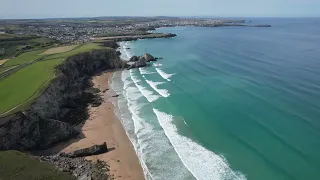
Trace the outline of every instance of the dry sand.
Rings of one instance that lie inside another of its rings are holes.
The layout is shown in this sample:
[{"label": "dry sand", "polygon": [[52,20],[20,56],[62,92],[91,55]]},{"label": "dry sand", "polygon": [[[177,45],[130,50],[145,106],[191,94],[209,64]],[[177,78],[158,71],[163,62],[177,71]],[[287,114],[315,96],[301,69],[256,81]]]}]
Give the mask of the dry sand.
[{"label": "dry sand", "polygon": [[51,48],[41,53],[41,55],[47,55],[60,53],[67,52],[72,50],[78,46],[80,45],[68,45],[70,46],[66,46]]},{"label": "dry sand", "polygon": [[90,116],[82,128],[82,135],[77,139],[72,141],[72,143],[62,145],[62,152],[69,152],[97,144],[107,143],[108,148],[113,150],[103,154],[94,156],[86,157],[89,160],[101,160],[107,162],[110,167],[110,174],[113,175],[116,180],[145,180],[144,175],[139,160],[129,139],[120,121],[114,113],[114,107],[111,101],[111,98],[116,98],[107,96],[107,92],[102,92],[108,88],[108,81],[112,74],[113,73],[109,72],[93,78],[93,82],[95,87],[100,89],[102,97],[105,101],[98,107],[90,107],[89,112]]}]

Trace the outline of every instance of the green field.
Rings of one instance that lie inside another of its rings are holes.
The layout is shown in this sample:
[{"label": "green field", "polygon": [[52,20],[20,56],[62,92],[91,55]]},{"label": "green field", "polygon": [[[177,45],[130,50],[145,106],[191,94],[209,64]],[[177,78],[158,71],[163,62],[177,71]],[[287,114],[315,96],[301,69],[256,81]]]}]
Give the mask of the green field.
[{"label": "green field", "polygon": [[[60,63],[66,58],[83,52],[87,52],[96,49],[100,49],[105,48],[93,43],[89,43],[80,46],[71,51],[63,53],[51,55],[44,58],[44,60],[35,63],[27,66],[16,72],[7,77],[0,82],[0,97],[1,101],[0,106],[0,116],[6,115],[23,109],[27,107],[42,91],[55,76],[55,67]],[[20,60],[17,62],[26,62],[30,60],[34,60],[43,50],[37,50],[39,51],[34,51],[23,54],[16,59]],[[14,107],[15,109],[11,111]]]},{"label": "green field", "polygon": [[28,66],[16,72],[9,76],[5,79],[0,82],[0,97],[1,101],[0,106],[0,112],[2,113],[7,111],[21,103],[25,102],[34,95],[36,95],[37,90],[48,80],[53,77],[54,71],[54,67],[62,61],[62,59],[52,59],[54,60],[42,61],[38,62],[34,64]]},{"label": "green field", "polygon": [[9,34],[0,34],[0,40],[9,39],[16,38],[20,37],[18,38],[23,38],[28,36],[19,35]]},{"label": "green field", "polygon": [[33,159],[22,153],[17,151],[0,151],[0,179],[3,180],[74,180],[75,178],[68,174],[61,172],[57,170],[51,165],[47,163],[43,163],[35,159]]},{"label": "green field", "polygon": [[87,43],[89,44],[85,44],[80,46],[76,48],[71,51],[70,51],[63,53],[55,54],[47,57],[44,59],[48,59],[63,58],[68,57],[81,53],[86,52],[97,49],[103,49],[101,48],[107,49],[104,47],[98,45],[100,44],[96,43]]},{"label": "green field", "polygon": [[3,66],[6,67],[17,65],[23,64],[23,63],[32,61],[37,59],[43,56],[44,55],[39,55],[45,50],[35,50],[37,51],[32,51],[24,53],[19,56],[15,58],[13,58],[7,61]]},{"label": "green field", "polygon": [[0,34],[0,59],[13,58],[11,57],[17,56],[20,51],[30,49],[48,47],[54,44],[55,42],[56,41],[47,38],[31,36],[22,35],[6,34]]}]

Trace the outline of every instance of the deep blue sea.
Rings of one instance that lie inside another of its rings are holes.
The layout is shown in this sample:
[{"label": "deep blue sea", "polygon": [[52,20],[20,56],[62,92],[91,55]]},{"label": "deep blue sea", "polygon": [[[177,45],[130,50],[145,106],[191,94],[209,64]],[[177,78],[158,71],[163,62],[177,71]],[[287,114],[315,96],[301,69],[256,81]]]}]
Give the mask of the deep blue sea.
[{"label": "deep blue sea", "polygon": [[291,19],[253,19],[254,24],[271,24],[272,28],[228,27],[177,27],[156,29],[157,32],[174,33],[179,36],[173,38],[141,40],[121,43],[122,58],[126,59],[133,55],[141,55],[147,52],[162,59],[145,68],[127,70],[115,73],[111,86],[120,96],[117,103],[117,112],[138,155],[146,175],[147,179],[160,180],[168,179],[173,180],[245,180],[320,180],[320,18],[293,18]]}]

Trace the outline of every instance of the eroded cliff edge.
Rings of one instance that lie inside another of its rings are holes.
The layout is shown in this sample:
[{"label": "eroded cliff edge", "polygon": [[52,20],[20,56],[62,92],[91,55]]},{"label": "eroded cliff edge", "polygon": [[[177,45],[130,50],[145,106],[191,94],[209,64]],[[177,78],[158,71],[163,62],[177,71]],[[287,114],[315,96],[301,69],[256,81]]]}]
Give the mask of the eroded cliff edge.
[{"label": "eroded cliff edge", "polygon": [[23,112],[19,112],[2,118],[0,118],[0,150],[19,150],[23,151],[28,150],[45,149],[59,142],[74,137],[80,133],[73,127],[87,118],[87,105],[100,100],[95,91],[92,87],[90,79],[94,74],[107,70],[111,70],[123,68],[128,68],[127,64],[119,58],[119,53],[111,49],[102,49],[76,55],[68,58],[60,65],[56,68],[57,72],[57,76],[50,84],[42,95],[33,103],[29,109]]}]

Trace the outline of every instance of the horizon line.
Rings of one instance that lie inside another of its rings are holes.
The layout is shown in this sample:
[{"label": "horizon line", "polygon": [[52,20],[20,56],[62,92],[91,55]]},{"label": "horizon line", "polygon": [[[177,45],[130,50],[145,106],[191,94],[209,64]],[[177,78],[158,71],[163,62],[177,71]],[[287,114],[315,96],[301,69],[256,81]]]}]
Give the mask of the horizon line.
[{"label": "horizon line", "polygon": [[131,18],[129,17],[138,18],[155,18],[159,17],[176,18],[238,18],[236,19],[241,18],[320,18],[320,16],[225,16],[205,15],[192,15],[172,16],[159,15],[153,16],[134,16],[126,15],[120,16],[117,15],[113,16],[80,16],[60,17],[53,17],[33,18],[0,18],[0,22],[2,20],[38,20],[57,19],[82,19],[86,18],[90,19],[99,18],[121,17],[126,17]]}]

